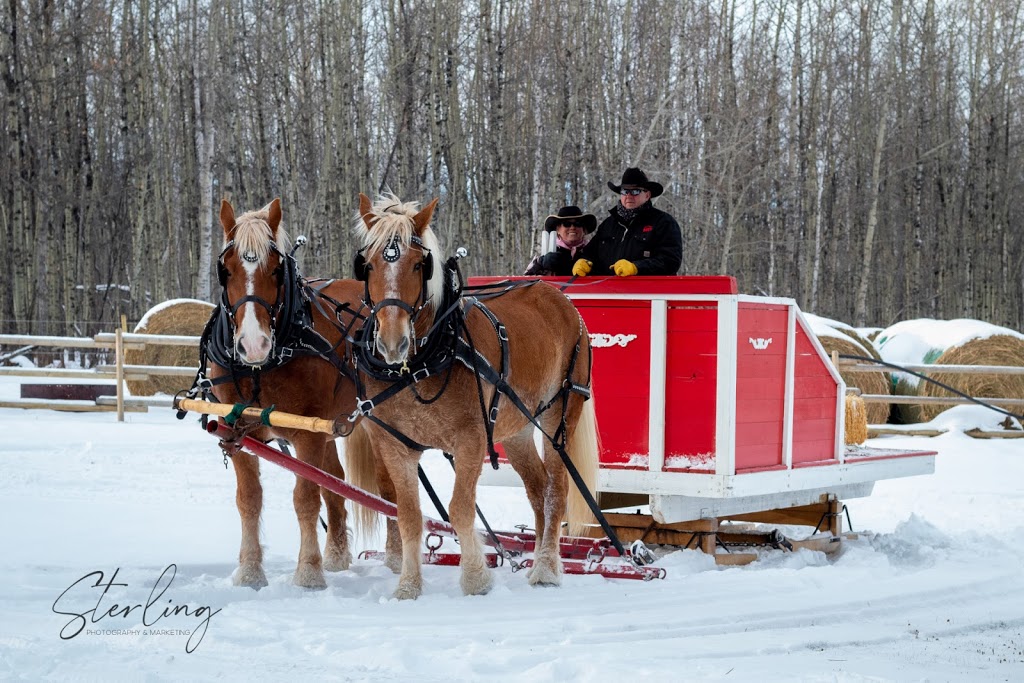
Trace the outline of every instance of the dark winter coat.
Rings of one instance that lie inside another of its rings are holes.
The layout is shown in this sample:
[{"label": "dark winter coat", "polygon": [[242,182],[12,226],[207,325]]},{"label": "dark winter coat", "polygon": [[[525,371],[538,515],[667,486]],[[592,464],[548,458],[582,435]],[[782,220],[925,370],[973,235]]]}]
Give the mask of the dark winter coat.
[{"label": "dark winter coat", "polygon": [[637,265],[638,275],[676,275],[682,263],[682,240],[679,225],[672,216],[651,206],[642,210],[629,225],[624,225],[614,207],[610,211],[610,215],[600,224],[589,243],[578,256],[591,261],[593,266],[589,274],[595,276],[609,275],[613,264],[622,258]]}]

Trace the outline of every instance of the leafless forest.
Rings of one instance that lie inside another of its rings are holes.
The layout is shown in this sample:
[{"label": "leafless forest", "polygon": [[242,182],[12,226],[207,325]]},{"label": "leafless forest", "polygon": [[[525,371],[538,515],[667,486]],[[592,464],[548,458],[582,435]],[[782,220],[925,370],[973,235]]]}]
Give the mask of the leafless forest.
[{"label": "leafless forest", "polygon": [[110,328],[121,314],[136,320],[154,303],[181,296],[213,300],[217,287],[211,264],[221,246],[216,211],[222,196],[244,210],[281,196],[288,232],[310,237],[299,257],[306,275],[349,276],[353,251],[350,234],[359,193],[389,188],[406,200],[442,197],[435,225],[448,248],[468,247],[468,274],[518,274],[529,260],[545,215],[570,202],[602,215],[617,199],[604,186],[628,165],[640,165],[667,189],[656,205],[674,214],[684,231],[684,274],[735,274],[742,292],[794,297],[805,310],[856,324],[883,325],[911,317],[972,317],[1021,329],[1024,316],[1024,125],[1024,9],[1020,0],[592,0],[214,0],[7,0],[0,18],[3,87],[0,231],[6,265],[0,272],[0,331],[75,335]]}]

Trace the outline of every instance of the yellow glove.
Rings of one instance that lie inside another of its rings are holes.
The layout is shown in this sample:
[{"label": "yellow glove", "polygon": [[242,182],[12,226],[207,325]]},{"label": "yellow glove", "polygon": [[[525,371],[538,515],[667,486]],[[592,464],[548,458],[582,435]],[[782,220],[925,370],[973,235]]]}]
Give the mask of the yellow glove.
[{"label": "yellow glove", "polygon": [[573,275],[582,277],[588,275],[592,269],[593,263],[585,259],[580,259],[575,262],[572,271]]},{"label": "yellow glove", "polygon": [[614,263],[611,267],[616,276],[626,277],[636,275],[638,270],[635,264],[625,259],[621,259]]}]

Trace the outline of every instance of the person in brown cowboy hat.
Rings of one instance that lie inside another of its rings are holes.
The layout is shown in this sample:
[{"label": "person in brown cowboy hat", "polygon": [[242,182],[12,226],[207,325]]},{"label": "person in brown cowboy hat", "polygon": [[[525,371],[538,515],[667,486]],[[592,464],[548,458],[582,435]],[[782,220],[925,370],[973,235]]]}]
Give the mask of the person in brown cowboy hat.
[{"label": "person in brown cowboy hat", "polygon": [[679,225],[672,216],[653,207],[651,200],[663,193],[663,185],[650,180],[640,168],[631,167],[625,170],[619,185],[608,182],[608,187],[619,196],[619,202],[609,211],[610,215],[598,227],[595,235],[580,253],[572,268],[572,273],[577,276],[614,274],[618,276],[645,275],[676,275],[682,262],[682,240]]},{"label": "person in brown cowboy hat", "polygon": [[579,252],[586,244],[597,225],[597,218],[592,214],[584,214],[578,206],[565,206],[557,210],[557,214],[549,215],[545,221],[545,233],[556,231],[555,250],[539,255],[531,261],[524,274],[532,276],[568,276],[572,274],[573,264]]}]

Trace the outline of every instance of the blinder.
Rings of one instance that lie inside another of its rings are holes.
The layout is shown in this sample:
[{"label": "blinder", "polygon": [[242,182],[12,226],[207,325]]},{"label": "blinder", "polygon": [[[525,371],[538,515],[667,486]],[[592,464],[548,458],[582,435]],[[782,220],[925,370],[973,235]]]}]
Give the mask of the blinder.
[{"label": "blinder", "polygon": [[362,250],[359,250],[355,255],[353,267],[353,278],[358,281],[367,281],[369,268]]},{"label": "blinder", "polygon": [[433,276],[433,255],[429,251],[425,251],[425,255],[421,265],[423,278],[425,282],[430,281]]}]

